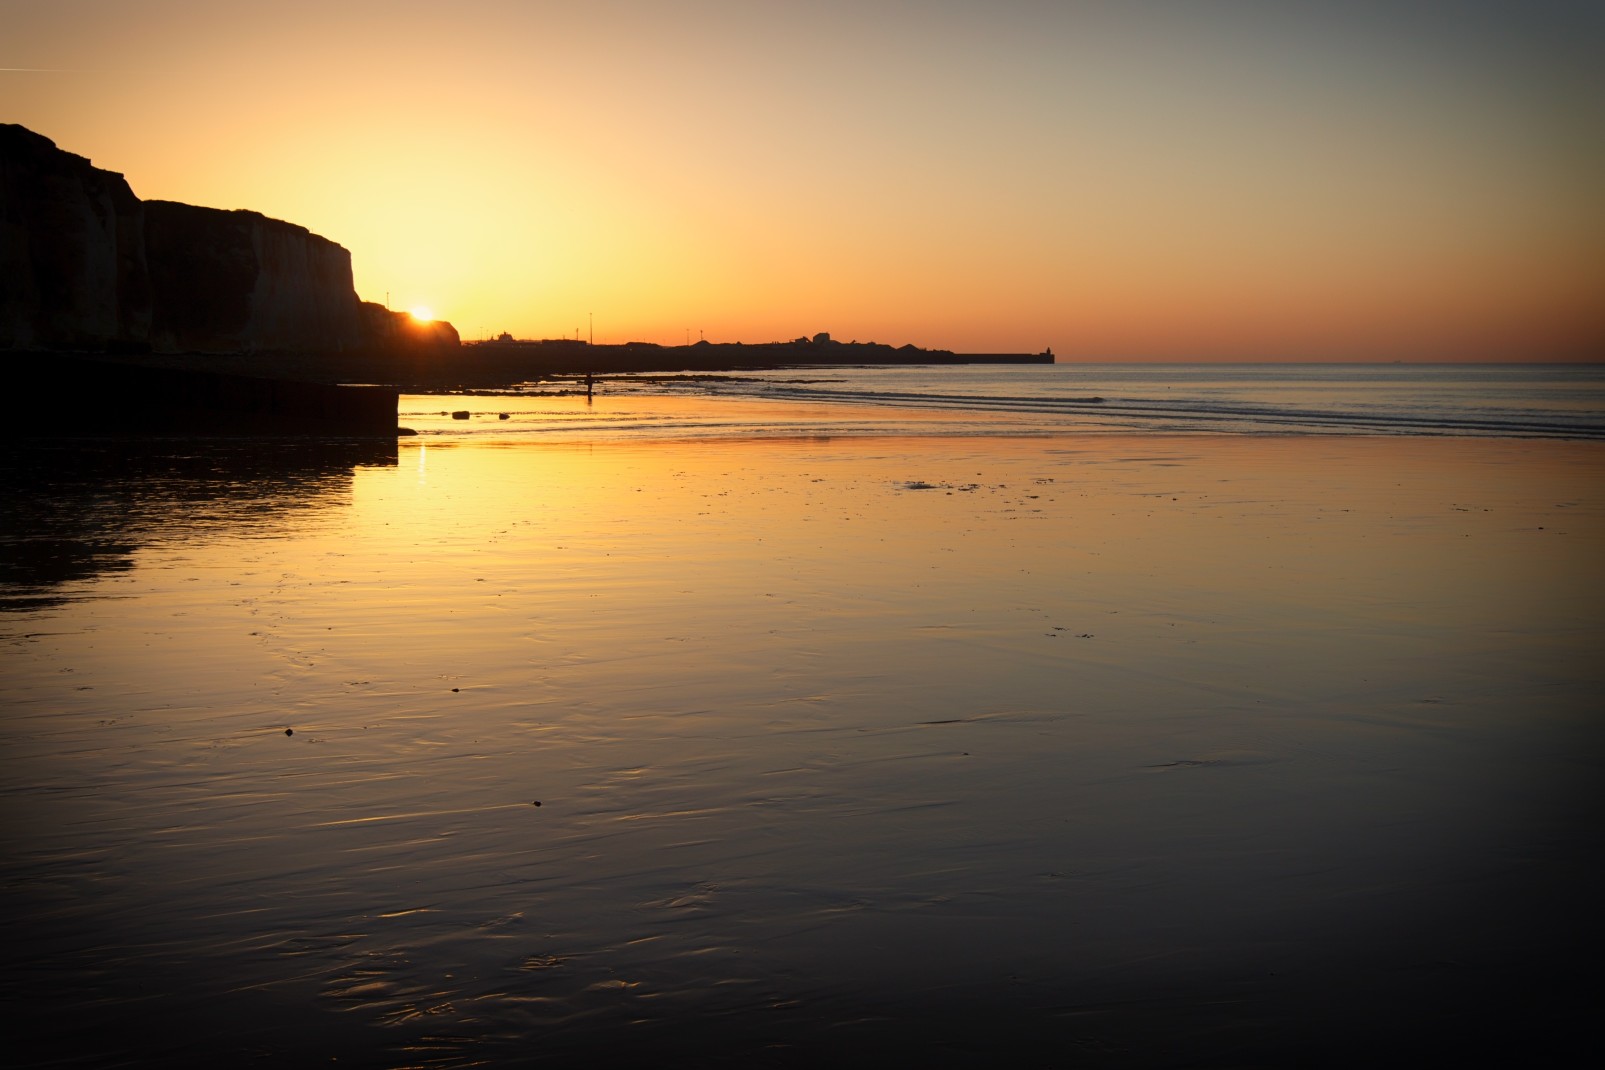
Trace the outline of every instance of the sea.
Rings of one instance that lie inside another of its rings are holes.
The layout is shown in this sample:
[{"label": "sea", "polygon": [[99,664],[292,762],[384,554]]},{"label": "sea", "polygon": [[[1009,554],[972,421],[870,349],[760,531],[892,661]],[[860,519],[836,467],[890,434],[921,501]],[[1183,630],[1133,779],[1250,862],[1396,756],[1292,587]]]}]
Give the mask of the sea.
[{"label": "sea", "polygon": [[474,395],[403,395],[397,439],[17,437],[0,456],[0,1000],[5,1067],[360,1067],[375,1070],[1061,1066],[1115,1070],[1384,1065],[1583,1065],[1599,1045],[1605,669],[1605,371],[1600,366],[1066,365],[801,369],[557,379]]},{"label": "sea", "polygon": [[[516,426],[495,428],[502,433],[629,438],[672,432],[675,436],[836,435],[874,434],[1013,435],[1076,433],[1202,433],[1249,435],[1393,435],[1605,439],[1605,364],[1057,364],[1049,365],[853,366],[719,372],[610,375],[595,381],[593,394],[616,403],[577,425],[569,408],[555,409],[545,421],[521,414]],[[768,401],[781,404],[769,422],[724,421],[701,412],[691,421],[681,413],[618,407],[621,397],[690,396]],[[585,388],[579,378],[527,382],[500,394],[529,398],[571,395]],[[431,434],[461,435],[485,428],[462,422],[429,425]],[[402,417],[438,415],[431,407],[403,406]]]}]

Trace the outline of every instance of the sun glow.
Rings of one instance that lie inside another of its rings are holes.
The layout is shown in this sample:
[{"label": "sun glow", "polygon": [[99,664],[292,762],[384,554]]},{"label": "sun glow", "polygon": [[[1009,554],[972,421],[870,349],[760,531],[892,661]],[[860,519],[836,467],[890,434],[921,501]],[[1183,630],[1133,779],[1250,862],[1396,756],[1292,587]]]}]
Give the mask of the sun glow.
[{"label": "sun glow", "polygon": [[432,309],[427,306],[416,306],[411,309],[409,313],[413,320],[420,323],[425,323],[432,322],[435,318],[433,314]]},{"label": "sun glow", "polygon": [[[463,336],[569,337],[594,309],[596,343],[716,341],[762,342],[810,334],[974,352],[1055,352],[1074,360],[1598,359],[1602,163],[1591,68],[1573,62],[1600,33],[1597,18],[1553,16],[1550,5],[1479,5],[1502,12],[1441,24],[1386,4],[1302,5],[1268,20],[1255,4],[1177,5],[1174,19],[1090,4],[925,5],[917,32],[855,4],[816,4],[784,20],[777,4],[698,3],[706,18],[648,0],[592,5],[473,0],[467,21],[438,3],[391,4],[394,16],[373,25],[365,5],[289,0],[280,19],[252,21],[256,5],[170,0],[160,4],[102,4],[90,29],[72,21],[81,4],[3,4],[9,63],[38,70],[66,65],[51,42],[71,42],[73,76],[3,69],[5,117],[126,178],[136,197],[256,211],[307,229],[350,251],[355,292],[390,306],[416,332],[451,320]],[[118,81],[128,39],[159,41],[163,77]],[[606,86],[550,107],[552,87],[593,85],[598,48],[615,57]],[[419,152],[415,131],[441,128],[474,153]],[[291,51],[328,77],[286,82],[277,58]],[[540,78],[527,70],[530,39],[566,40],[574,47],[544,51]],[[818,79],[819,55],[830,54],[842,77]]]}]

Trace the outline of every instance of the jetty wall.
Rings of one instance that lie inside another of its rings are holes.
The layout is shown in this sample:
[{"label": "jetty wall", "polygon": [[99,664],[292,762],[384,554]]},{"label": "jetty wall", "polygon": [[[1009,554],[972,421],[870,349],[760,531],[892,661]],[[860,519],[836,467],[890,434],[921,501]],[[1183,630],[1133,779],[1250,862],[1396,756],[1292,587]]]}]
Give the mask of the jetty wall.
[{"label": "jetty wall", "polygon": [[49,360],[6,362],[0,369],[0,382],[14,405],[0,423],[0,433],[76,437],[137,434],[266,435],[289,435],[337,438],[392,438],[396,437],[398,392],[394,387],[338,385],[220,373],[190,368],[157,367],[62,354]]}]

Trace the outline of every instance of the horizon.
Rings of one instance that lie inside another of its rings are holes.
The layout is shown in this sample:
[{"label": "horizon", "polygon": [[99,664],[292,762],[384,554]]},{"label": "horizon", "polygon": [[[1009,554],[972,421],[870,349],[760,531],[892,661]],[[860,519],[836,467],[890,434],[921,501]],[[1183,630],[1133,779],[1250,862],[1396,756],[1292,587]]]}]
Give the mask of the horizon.
[{"label": "horizon", "polygon": [[1246,3],[1108,10],[1089,4],[930,4],[915,18],[893,4],[822,4],[801,13],[708,0],[671,11],[629,0],[568,12],[483,0],[453,6],[284,3],[265,24],[259,9],[167,0],[143,11],[110,7],[88,20],[72,5],[10,12],[0,75],[3,116],[126,178],[138,197],[254,211],[303,226],[351,251],[357,294],[397,309],[427,308],[469,339],[558,338],[593,329],[596,344],[776,341],[827,330],[833,338],[963,352],[1053,352],[1060,363],[1571,362],[1601,359],[1605,256],[1605,75],[1589,59],[1605,41],[1605,13],[1574,2],[1463,4],[1451,21],[1418,5],[1297,3],[1266,12]]}]

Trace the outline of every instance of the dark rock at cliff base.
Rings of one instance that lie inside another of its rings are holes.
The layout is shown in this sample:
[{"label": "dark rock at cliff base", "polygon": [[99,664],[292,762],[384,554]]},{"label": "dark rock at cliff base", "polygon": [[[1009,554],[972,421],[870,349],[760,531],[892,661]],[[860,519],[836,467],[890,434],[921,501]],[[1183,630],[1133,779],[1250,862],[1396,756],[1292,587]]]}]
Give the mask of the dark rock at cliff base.
[{"label": "dark rock at cliff base", "polygon": [[359,310],[364,348],[386,352],[422,352],[442,350],[455,350],[460,344],[459,334],[451,324],[442,320],[419,321],[408,313],[392,311],[377,303],[361,302]]},{"label": "dark rock at cliff base", "polygon": [[417,323],[408,316],[360,301],[355,292],[349,251],[297,225],[249,211],[228,211],[164,201],[140,202],[121,174],[96,168],[86,158],[62,151],[49,139],[15,124],[0,124],[0,349],[178,353],[287,353],[428,352],[458,347],[458,333],[447,323]]}]

